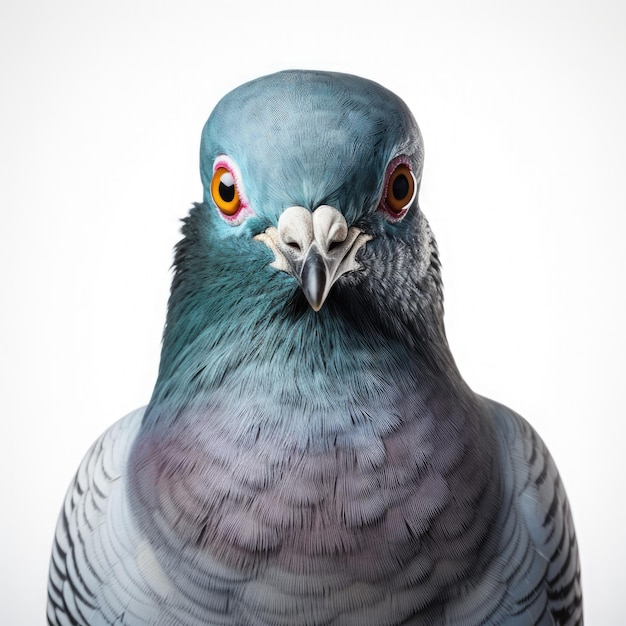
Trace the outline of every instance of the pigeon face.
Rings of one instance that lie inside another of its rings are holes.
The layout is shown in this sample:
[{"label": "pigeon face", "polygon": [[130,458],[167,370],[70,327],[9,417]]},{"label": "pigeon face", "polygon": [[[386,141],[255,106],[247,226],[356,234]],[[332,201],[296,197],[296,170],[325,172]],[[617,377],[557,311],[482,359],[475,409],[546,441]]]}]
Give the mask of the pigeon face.
[{"label": "pigeon face", "polygon": [[292,275],[300,285],[311,307],[316,311],[321,308],[334,282],[342,275],[359,268],[355,258],[360,248],[377,234],[393,233],[406,236],[415,228],[418,192],[423,162],[423,145],[418,127],[402,101],[379,85],[350,76],[309,72],[285,72],[248,83],[228,95],[219,103],[204,128],[201,150],[201,171],[206,206],[215,207],[220,235],[225,237],[257,235],[256,239],[265,243],[275,255],[274,267]]}]

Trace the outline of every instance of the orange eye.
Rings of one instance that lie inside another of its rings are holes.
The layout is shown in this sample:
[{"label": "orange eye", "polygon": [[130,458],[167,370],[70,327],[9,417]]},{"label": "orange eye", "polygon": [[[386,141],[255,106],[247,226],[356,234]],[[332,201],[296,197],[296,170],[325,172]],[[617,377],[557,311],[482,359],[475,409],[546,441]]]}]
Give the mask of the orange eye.
[{"label": "orange eye", "polygon": [[400,214],[413,199],[415,191],[415,179],[408,165],[404,163],[400,163],[393,172],[389,178],[386,195],[385,203],[389,210],[395,214]]},{"label": "orange eye", "polygon": [[214,201],[221,212],[228,216],[234,216],[241,207],[241,201],[232,172],[225,167],[218,167],[213,175],[211,183],[211,194]]}]

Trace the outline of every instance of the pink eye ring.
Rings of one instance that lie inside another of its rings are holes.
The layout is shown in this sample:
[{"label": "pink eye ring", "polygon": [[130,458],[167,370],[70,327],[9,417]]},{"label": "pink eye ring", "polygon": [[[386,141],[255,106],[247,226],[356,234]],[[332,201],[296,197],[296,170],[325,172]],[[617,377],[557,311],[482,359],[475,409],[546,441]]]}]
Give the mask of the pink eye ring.
[{"label": "pink eye ring", "polygon": [[244,222],[253,212],[241,186],[241,176],[238,168],[232,159],[225,155],[221,155],[216,158],[213,165],[213,174],[210,187],[211,196],[220,216],[229,224],[235,226]]},{"label": "pink eye ring", "polygon": [[409,162],[405,157],[397,157],[391,161],[387,169],[382,197],[379,204],[379,209],[383,211],[391,221],[397,221],[403,218],[415,198],[417,187],[416,181]]}]

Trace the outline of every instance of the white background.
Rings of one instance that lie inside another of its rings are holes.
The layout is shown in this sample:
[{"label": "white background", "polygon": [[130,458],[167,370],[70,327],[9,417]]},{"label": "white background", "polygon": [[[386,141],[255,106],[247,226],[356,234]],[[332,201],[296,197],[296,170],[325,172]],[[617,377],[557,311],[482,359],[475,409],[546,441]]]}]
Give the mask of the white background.
[{"label": "white background", "polygon": [[66,487],[89,444],[113,421],[148,400],[157,369],[174,243],[178,240],[179,220],[201,195],[197,161],[200,133],[206,117],[221,95],[248,79],[284,68],[330,69],[365,75],[396,91],[411,106],[425,137],[426,157],[421,203],[437,236],[443,263],[449,340],[462,372],[475,390],[506,403],[528,417],[551,447],[569,492],[581,545],[587,624],[603,626],[622,623],[625,546],[623,495],[625,305],[626,23],[624,3],[602,1],[445,2],[425,1],[288,2],[130,1],[124,2],[4,0],[0,8],[0,380],[3,406],[0,427],[0,624],[33,626],[44,622],[47,567],[54,526]]}]

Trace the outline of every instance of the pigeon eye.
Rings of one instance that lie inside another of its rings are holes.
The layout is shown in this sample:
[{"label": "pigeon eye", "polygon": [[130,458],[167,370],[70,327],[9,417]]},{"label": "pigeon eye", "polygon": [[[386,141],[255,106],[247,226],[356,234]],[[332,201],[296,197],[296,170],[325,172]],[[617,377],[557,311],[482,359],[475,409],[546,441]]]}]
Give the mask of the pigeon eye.
[{"label": "pigeon eye", "polygon": [[213,164],[213,173],[208,190],[221,218],[231,226],[238,226],[245,222],[247,218],[254,214],[241,183],[241,173],[236,163],[228,156],[223,154],[217,156]]},{"label": "pigeon eye", "polygon": [[232,172],[227,167],[218,167],[214,173],[211,184],[211,194],[215,203],[221,212],[227,216],[234,216],[241,207],[241,201]]},{"label": "pigeon eye", "polygon": [[386,212],[391,220],[397,220],[403,217],[404,213],[415,197],[416,187],[416,181],[409,164],[402,156],[393,160],[389,166],[382,200],[379,208]]},{"label": "pigeon eye", "polygon": [[401,213],[413,197],[415,183],[413,175],[408,165],[401,163],[393,172],[391,176],[387,187],[386,204],[394,213]]}]

